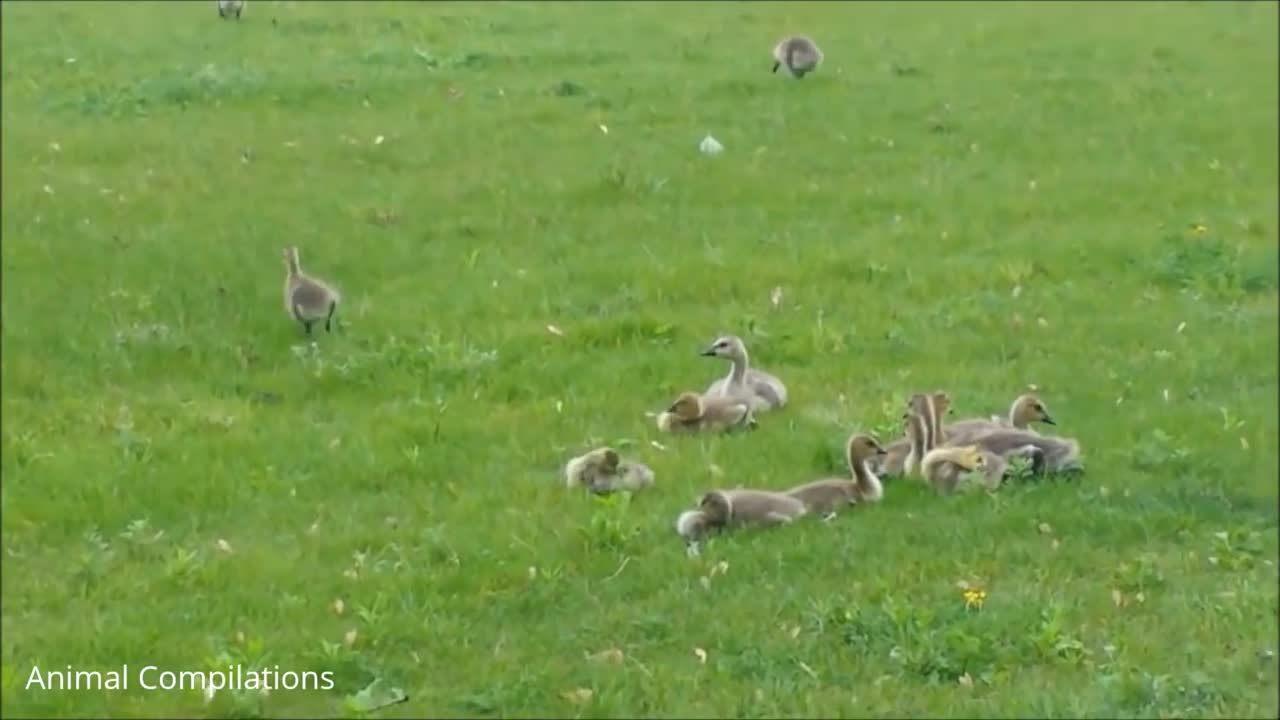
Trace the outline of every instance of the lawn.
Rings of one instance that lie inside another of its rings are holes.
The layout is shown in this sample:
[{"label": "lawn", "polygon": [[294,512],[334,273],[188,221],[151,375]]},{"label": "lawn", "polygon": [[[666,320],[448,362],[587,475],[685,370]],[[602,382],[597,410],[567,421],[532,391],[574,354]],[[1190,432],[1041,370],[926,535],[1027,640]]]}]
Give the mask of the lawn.
[{"label": "lawn", "polygon": [[[251,1],[239,22],[218,20],[214,2],[3,3],[3,577],[0,676],[5,717],[335,716],[361,712],[351,698],[373,681],[410,696],[375,716],[833,717],[936,716],[1276,717],[1279,529],[1277,3],[324,3]],[[782,488],[842,471],[841,447],[855,430],[894,440],[909,393],[948,389],[958,418],[1000,413],[1029,385],[1038,388],[1063,433],[1082,442],[1087,471],[1078,481],[1015,482],[998,493],[935,494],[914,479],[889,482],[881,505],[775,530],[719,535],[691,560],[673,529],[675,516],[713,486]],[[682,437],[659,434],[651,416],[683,390],[702,390],[728,367],[698,353],[725,332],[743,336],[754,362],[787,382],[791,402],[747,434]],[[194,671],[231,666],[334,673],[332,690],[202,693],[138,688],[139,668]],[[604,443],[652,466],[658,481],[649,491],[603,501],[565,488],[561,468],[569,457]],[[281,300],[283,246],[298,245],[303,267],[341,289],[338,331],[308,340]],[[823,66],[800,82],[770,73],[772,45],[786,32],[809,32],[827,54]],[[129,664],[129,690],[27,688],[32,668],[110,671]],[[697,149],[708,133],[725,147],[714,157]],[[982,607],[965,605],[964,586],[985,591]]]}]

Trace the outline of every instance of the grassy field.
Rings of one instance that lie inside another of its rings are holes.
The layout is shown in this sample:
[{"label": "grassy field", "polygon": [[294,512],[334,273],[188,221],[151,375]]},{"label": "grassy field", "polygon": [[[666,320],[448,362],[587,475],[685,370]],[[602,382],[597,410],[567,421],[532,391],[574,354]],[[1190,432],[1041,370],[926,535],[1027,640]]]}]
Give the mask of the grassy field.
[{"label": "grassy field", "polygon": [[[346,699],[378,678],[411,696],[376,716],[947,716],[1276,717],[1277,703],[1277,7],[1275,3],[312,3],[253,1],[240,22],[219,22],[212,3],[3,3],[3,715],[8,716],[331,716],[358,712]],[[1037,385],[1064,432],[1084,444],[1086,477],[941,498],[913,481],[890,482],[883,504],[824,523],[719,537],[689,560],[671,524],[704,490],[718,486],[785,487],[841,470],[841,445],[855,429],[894,439],[909,392],[947,388],[959,417],[1000,413],[1029,385]],[[727,331],[744,336],[755,362],[788,382],[792,402],[749,435],[662,437],[649,417],[685,389],[701,390],[728,368],[697,353]],[[334,672],[334,690],[218,693],[27,689],[30,670],[114,670],[124,663],[180,671],[230,665]],[[605,502],[565,490],[560,469],[569,456],[607,442],[656,470],[652,491]],[[282,246],[298,244],[304,267],[341,288],[340,331],[309,344],[281,306]],[[814,34],[827,62],[801,83],[770,74],[772,43],[791,30]],[[964,582],[988,593],[982,608],[965,607]],[[724,143],[719,157],[697,152],[706,133]]]}]

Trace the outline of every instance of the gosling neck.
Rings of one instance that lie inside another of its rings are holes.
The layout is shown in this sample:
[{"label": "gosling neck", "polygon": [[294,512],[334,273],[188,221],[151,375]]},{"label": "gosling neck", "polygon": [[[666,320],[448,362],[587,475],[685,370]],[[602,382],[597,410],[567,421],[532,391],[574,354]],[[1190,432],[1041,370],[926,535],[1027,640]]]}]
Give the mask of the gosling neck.
[{"label": "gosling neck", "polygon": [[848,452],[848,461],[860,498],[872,502],[877,502],[883,498],[883,487],[878,477],[870,470],[865,461],[852,452]]},{"label": "gosling neck", "polygon": [[727,378],[727,384],[731,386],[738,387],[744,383],[749,361],[745,348],[741,348],[735,352],[730,357],[732,364],[731,369]]}]

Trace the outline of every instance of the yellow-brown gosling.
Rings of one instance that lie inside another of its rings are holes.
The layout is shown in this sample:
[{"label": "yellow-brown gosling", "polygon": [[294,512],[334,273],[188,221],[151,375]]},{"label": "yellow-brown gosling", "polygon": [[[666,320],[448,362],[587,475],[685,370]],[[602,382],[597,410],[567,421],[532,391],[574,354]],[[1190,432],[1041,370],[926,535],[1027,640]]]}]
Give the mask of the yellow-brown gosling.
[{"label": "yellow-brown gosling", "polygon": [[609,494],[621,490],[635,492],[653,486],[654,474],[650,468],[642,463],[622,460],[618,452],[612,448],[602,447],[590,451],[580,456],[572,458],[565,466],[566,485],[570,488],[586,487],[593,493],[601,495]]}]

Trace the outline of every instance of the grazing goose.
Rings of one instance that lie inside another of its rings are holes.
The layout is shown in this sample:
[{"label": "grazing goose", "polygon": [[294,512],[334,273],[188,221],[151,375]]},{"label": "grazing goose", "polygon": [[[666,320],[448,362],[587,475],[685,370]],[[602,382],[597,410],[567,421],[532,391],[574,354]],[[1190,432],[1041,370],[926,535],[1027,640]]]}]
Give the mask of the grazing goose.
[{"label": "grazing goose", "polygon": [[735,335],[718,337],[701,355],[708,357],[716,357],[730,360],[732,364],[730,372],[727,376],[712,383],[706,390],[706,396],[720,396],[748,400],[754,413],[760,413],[785,406],[788,398],[786,387],[778,378],[764,371],[750,367],[747,350],[742,340]]},{"label": "grazing goose", "polygon": [[809,38],[802,36],[790,36],[780,41],[774,48],[773,52],[774,64],[771,72],[776,73],[779,68],[785,66],[792,76],[802,80],[806,73],[813,71],[823,59],[823,54],[815,43]]},{"label": "grazing goose", "polygon": [[585,487],[595,494],[603,495],[622,490],[634,492],[650,487],[654,481],[654,474],[648,466],[637,462],[623,461],[614,449],[607,447],[602,447],[571,459],[565,466],[566,485],[570,488]]},{"label": "grazing goose", "polygon": [[846,442],[846,458],[851,474],[851,479],[835,478],[822,479],[801,485],[786,491],[785,495],[801,500],[809,513],[822,516],[825,522],[835,517],[837,511],[849,505],[879,502],[883,496],[883,488],[879,480],[867,467],[867,461],[871,458],[884,453],[883,449],[870,435],[854,434]]},{"label": "grazing goose", "polygon": [[683,392],[667,410],[657,416],[657,425],[660,431],[674,433],[707,431],[714,432],[725,432],[745,428],[753,429],[756,425],[749,402],[737,399],[717,396],[701,396],[691,392]]},{"label": "grazing goose", "polygon": [[283,255],[287,272],[284,285],[284,299],[286,311],[304,326],[307,335],[311,336],[312,324],[323,319],[326,332],[330,332],[334,313],[340,300],[339,293],[321,280],[310,277],[303,273],[300,267],[297,247],[285,247]]}]

